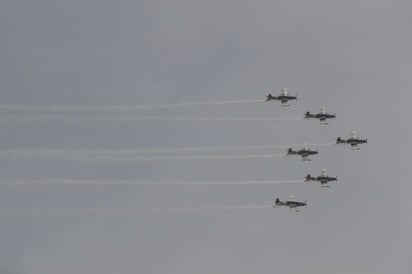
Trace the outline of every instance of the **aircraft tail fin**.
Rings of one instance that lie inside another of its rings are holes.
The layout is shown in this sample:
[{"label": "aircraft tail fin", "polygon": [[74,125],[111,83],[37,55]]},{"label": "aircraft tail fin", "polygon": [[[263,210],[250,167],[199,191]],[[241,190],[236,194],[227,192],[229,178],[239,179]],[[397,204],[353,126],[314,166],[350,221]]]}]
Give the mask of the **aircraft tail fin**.
[{"label": "aircraft tail fin", "polygon": [[277,199],[274,199],[273,203],[273,207],[277,207],[277,206],[281,205],[281,202],[279,198],[275,198]]}]

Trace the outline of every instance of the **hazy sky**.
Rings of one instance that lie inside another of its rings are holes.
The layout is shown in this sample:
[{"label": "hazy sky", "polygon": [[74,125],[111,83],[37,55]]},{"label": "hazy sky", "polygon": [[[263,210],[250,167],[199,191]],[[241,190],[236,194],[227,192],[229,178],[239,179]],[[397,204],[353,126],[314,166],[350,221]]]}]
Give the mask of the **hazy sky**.
[{"label": "hazy sky", "polygon": [[[338,117],[325,128],[316,121],[161,122],[90,121],[72,122],[58,120],[30,122],[0,120],[0,149],[47,149],[111,151],[148,148],[205,147],[333,142],[337,136],[347,138],[354,129],[360,137],[368,137],[368,144],[355,154],[346,146],[319,146],[320,153],[308,164],[297,158],[287,158],[192,161],[165,161],[87,162],[52,159],[22,160],[1,159],[0,180],[129,180],[178,181],[301,180],[308,172],[316,176],[323,167],[332,175],[338,175],[340,180],[325,192],[316,184],[294,184],[227,186],[128,186],[65,185],[0,186],[0,272],[5,274],[128,273],[237,273],[410,273],[412,269],[411,164],[410,153],[412,102],[411,88],[412,6],[409,1],[243,1],[154,0],[150,1],[66,0],[2,0],[0,4],[0,104],[57,105],[143,105],[210,101],[263,99],[268,92],[277,94],[284,85],[300,99],[285,110],[278,102],[234,105],[217,105],[129,112],[133,116],[226,117],[301,117],[305,111],[317,112],[322,105]],[[308,207],[293,215],[286,208],[266,209],[138,212],[113,214],[80,214],[84,208],[126,209],[143,208],[271,205],[274,196],[286,200],[293,193],[298,200],[308,200]],[[268,149],[237,153],[266,154],[283,153],[286,149]],[[1,109],[2,116],[34,113]],[[101,112],[68,112],[69,115],[101,115]],[[39,215],[35,209],[54,209]],[[12,214],[12,208],[23,209],[23,213]],[[66,209],[74,209],[78,213],[68,215]],[[54,116],[53,112],[47,111],[40,114]]]}]

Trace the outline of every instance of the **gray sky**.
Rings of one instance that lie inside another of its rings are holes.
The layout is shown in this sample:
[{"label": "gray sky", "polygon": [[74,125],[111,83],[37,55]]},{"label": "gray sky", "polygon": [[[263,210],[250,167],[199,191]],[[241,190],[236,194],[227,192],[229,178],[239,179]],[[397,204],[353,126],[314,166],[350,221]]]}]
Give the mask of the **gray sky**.
[{"label": "gray sky", "polygon": [[[347,138],[352,130],[370,141],[356,154],[346,146],[319,147],[320,154],[307,164],[295,158],[235,160],[96,163],[52,160],[0,160],[1,180],[44,180],[56,178],[74,180],[232,181],[239,180],[301,180],[307,173],[316,174],[323,168],[341,180],[330,189],[323,192],[318,185],[290,184],[247,186],[38,186],[0,186],[1,227],[0,232],[0,273],[180,273],[409,273],[412,269],[410,258],[412,254],[410,180],[412,162],[408,154],[412,135],[408,118],[412,115],[411,74],[411,4],[407,1],[199,1],[193,0],[157,1],[57,0],[19,1],[3,0],[0,4],[0,104],[67,105],[170,104],[184,102],[262,99],[269,92],[277,93],[284,84],[300,98],[286,110],[277,103],[193,107],[132,112],[136,115],[231,117],[296,117],[325,106],[338,117],[324,128],[315,121],[259,122],[93,122],[69,123],[57,120],[45,122],[0,122],[0,149],[61,149],[116,150],[149,148],[229,146],[331,142],[338,136]],[[64,214],[67,208],[128,208],[270,205],[274,196],[285,199],[293,193],[298,200],[308,200],[308,207],[297,214],[290,214],[287,209],[213,210],[177,212],[168,211],[94,215]],[[51,214],[7,214],[8,208],[63,209]],[[16,113],[3,109],[3,116]],[[263,153],[278,153],[285,150],[270,150]]]}]

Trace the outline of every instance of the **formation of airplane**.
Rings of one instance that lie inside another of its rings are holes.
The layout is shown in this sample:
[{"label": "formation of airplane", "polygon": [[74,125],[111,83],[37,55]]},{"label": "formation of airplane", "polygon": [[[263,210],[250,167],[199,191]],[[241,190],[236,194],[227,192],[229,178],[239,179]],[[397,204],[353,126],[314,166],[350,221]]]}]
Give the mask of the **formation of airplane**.
[{"label": "formation of airplane", "polygon": [[309,174],[305,177],[305,181],[307,182],[312,181],[318,181],[321,183],[321,187],[324,188],[329,188],[328,182],[334,181],[338,181],[337,176],[336,177],[328,176],[325,169],[323,169],[322,168],[321,173],[319,176],[313,177]]},{"label": "formation of airplane", "polygon": [[299,212],[298,207],[302,207],[307,205],[306,201],[304,202],[299,202],[295,200],[294,196],[291,196],[289,200],[284,201],[280,201],[280,199],[279,198],[275,198],[273,201],[273,208],[284,206],[289,207],[289,210],[295,212]]},{"label": "formation of airplane", "polygon": [[322,107],[320,110],[320,112],[316,114],[311,114],[309,111],[305,113],[305,119],[309,119],[313,118],[315,119],[319,119],[320,123],[323,125],[327,125],[327,119],[332,119],[336,118],[336,114],[328,114],[325,107]]},{"label": "formation of airplane", "polygon": [[350,144],[353,151],[354,150],[360,150],[360,148],[358,146],[358,145],[363,143],[367,143],[367,137],[366,139],[362,139],[358,138],[355,131],[353,131],[350,138],[345,140],[340,137],[339,136],[336,140],[336,144]]},{"label": "formation of airplane", "polygon": [[268,101],[277,100],[281,102],[282,106],[286,107],[291,105],[288,104],[289,99],[290,100],[297,100],[297,95],[293,96],[294,95],[289,95],[286,87],[283,87],[279,96],[273,96],[273,95],[269,93],[266,98],[267,103]]},{"label": "formation of airplane", "polygon": [[287,156],[290,155],[299,155],[301,156],[303,161],[308,161],[312,160],[308,157],[311,155],[319,154],[317,150],[312,150],[305,146],[305,147],[299,150],[294,150],[291,148],[290,147],[287,151]]},{"label": "formation of airplane", "polygon": [[[309,173],[305,178],[304,182],[319,181],[322,189],[326,189],[330,187],[329,182],[338,181],[337,176],[328,176],[325,169],[322,169],[320,175],[316,176],[311,176]],[[325,107],[322,107],[318,113],[312,113],[308,111],[304,114],[304,119],[318,119],[321,125],[327,125],[329,119],[335,119],[337,114],[331,114],[327,112]],[[288,200],[282,201],[278,198],[274,198],[273,203],[273,208],[284,206],[289,208],[292,212],[299,212],[298,207],[306,206],[306,202],[299,202],[295,200],[293,196]],[[357,137],[355,131],[353,131],[349,139],[342,139],[341,137],[337,137],[336,144],[349,144],[352,150],[360,150],[359,144],[367,143],[367,138],[363,139]],[[274,100],[280,101],[283,107],[289,106],[288,102],[291,100],[297,100],[297,95],[293,96],[288,94],[286,87],[282,87],[280,95],[276,96],[269,94],[266,97],[266,102]],[[287,156],[292,155],[297,155],[301,156],[303,161],[310,161],[310,156],[318,154],[318,150],[311,150],[305,145],[303,148],[295,150],[290,147],[287,151]]]}]

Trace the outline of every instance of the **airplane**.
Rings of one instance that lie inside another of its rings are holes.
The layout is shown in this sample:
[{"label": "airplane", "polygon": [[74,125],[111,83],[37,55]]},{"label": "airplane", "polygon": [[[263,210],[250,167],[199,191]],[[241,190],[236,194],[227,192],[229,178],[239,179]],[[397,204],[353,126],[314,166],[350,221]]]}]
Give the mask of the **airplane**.
[{"label": "airplane", "polygon": [[303,118],[307,119],[312,118],[319,119],[319,120],[322,125],[326,125],[328,124],[326,120],[329,119],[336,118],[336,114],[328,114],[325,107],[322,107],[320,110],[320,112],[316,114],[311,114],[308,110],[305,114],[305,117]]},{"label": "airplane", "polygon": [[297,100],[297,95],[293,96],[288,94],[286,87],[283,87],[279,96],[273,96],[273,95],[269,93],[266,97],[266,102],[273,100],[276,100],[281,101],[283,107],[291,106],[288,103],[289,100]]},{"label": "airplane", "polygon": [[310,150],[306,145],[305,147],[299,150],[294,150],[291,148],[290,147],[287,151],[287,156],[290,155],[301,155],[302,157],[302,161],[308,161],[312,160],[308,157],[311,155],[319,154],[317,150]]},{"label": "airplane", "polygon": [[352,131],[351,136],[349,139],[345,140],[340,137],[339,136],[336,140],[336,144],[341,144],[346,143],[351,145],[352,150],[360,150],[360,148],[358,146],[358,145],[363,143],[367,143],[367,138],[365,139],[361,139],[356,136],[356,132],[354,131]]},{"label": "airplane", "polygon": [[328,182],[333,181],[338,181],[337,176],[335,177],[328,176],[325,169],[322,169],[321,171],[321,175],[316,177],[312,177],[309,173],[305,178],[306,183],[307,182],[312,181],[319,181],[321,184],[321,188],[325,188],[324,189],[331,187],[328,184]]},{"label": "airplane", "polygon": [[283,202],[278,198],[274,199],[273,202],[273,208],[275,208],[281,206],[287,206],[291,212],[299,212],[298,207],[307,206],[307,202],[299,202],[295,200],[294,196],[291,196],[289,200]]}]

